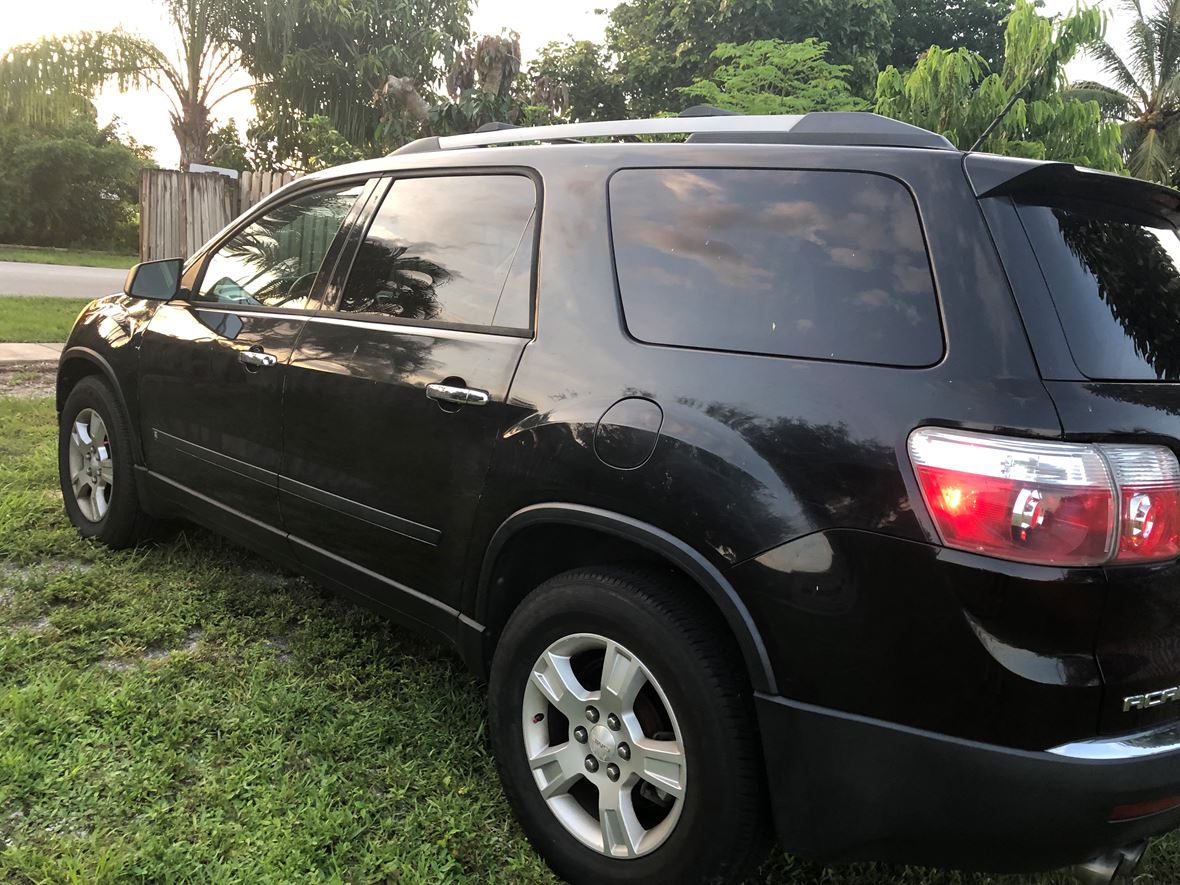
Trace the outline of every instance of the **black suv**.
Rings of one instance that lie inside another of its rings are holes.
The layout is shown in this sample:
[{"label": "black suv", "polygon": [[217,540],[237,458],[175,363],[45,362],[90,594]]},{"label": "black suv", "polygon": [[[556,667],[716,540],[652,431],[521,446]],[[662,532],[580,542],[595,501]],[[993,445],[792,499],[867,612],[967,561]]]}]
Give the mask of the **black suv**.
[{"label": "black suv", "polygon": [[388,157],[304,177],[250,211],[188,260],[139,264],[121,294],[95,300],[79,317],[59,364],[60,470],[66,510],[79,531],[116,547],[135,543],[153,517],[182,517],[211,528],[451,644],[490,687],[490,735],[507,795],[526,832],[554,870],[573,882],[714,882],[738,879],[763,856],[772,824],[787,851],[833,861],[872,859],[1023,872],[1074,864],[1094,882],[1132,870],[1147,839],[1180,824],[1180,309],[1180,193],[1163,187],[1067,165],[960,152],[938,135],[868,114],[742,117],[704,114],[696,117],[490,131],[412,143]]}]

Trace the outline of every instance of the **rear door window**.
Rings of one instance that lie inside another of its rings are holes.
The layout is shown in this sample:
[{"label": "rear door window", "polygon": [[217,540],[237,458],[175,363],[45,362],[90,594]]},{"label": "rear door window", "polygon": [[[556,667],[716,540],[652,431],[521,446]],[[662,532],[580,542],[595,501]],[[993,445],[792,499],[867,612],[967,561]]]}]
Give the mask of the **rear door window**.
[{"label": "rear door window", "polygon": [[621,170],[610,179],[610,208],[617,275],[627,327],[635,338],[650,343],[762,354],[904,366],[926,366],[938,362],[943,352],[943,338],[929,259],[913,197],[899,181],[880,175],[837,171],[685,168]]},{"label": "rear door window", "polygon": [[531,291],[536,195],[535,183],[523,175],[486,175],[407,178],[395,181],[376,214],[353,263],[339,310],[431,325],[495,327],[526,330],[531,326]]},{"label": "rear door window", "polygon": [[1154,216],[1130,215],[1129,211],[1078,205],[1068,208],[1034,205],[1018,205],[1018,212],[1042,270],[1074,360],[1079,370],[1089,378],[1109,380],[1180,380],[1180,239],[1172,225]]}]

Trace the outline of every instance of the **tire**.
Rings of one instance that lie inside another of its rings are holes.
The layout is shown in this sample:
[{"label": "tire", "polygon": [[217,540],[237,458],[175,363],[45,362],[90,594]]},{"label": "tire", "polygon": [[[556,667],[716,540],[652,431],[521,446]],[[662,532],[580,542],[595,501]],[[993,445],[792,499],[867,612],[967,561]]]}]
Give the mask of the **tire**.
[{"label": "tire", "polygon": [[[97,377],[89,376],[82,379],[71,391],[60,414],[58,454],[59,481],[67,514],[71,522],[84,537],[95,538],[114,550],[133,546],[146,536],[152,522],[141,507],[135,483],[132,438],[128,420],[109,386]],[[76,490],[73,477],[80,474],[80,488]]]},{"label": "tire", "polygon": [[556,873],[571,883],[719,883],[739,881],[765,856],[769,818],[761,754],[744,665],[730,636],[716,628],[717,616],[674,576],[657,571],[605,568],[571,571],[551,579],[531,593],[513,613],[496,648],[489,680],[489,736],[507,797],[532,844]]}]

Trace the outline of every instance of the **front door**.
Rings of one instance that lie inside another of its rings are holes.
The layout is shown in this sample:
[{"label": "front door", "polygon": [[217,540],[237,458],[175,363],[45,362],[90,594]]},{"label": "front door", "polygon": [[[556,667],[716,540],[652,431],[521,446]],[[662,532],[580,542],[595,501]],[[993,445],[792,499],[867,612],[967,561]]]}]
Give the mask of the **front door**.
[{"label": "front door", "polygon": [[283,470],[279,481],[280,505],[296,554],[320,576],[343,584],[404,616],[437,628],[453,621],[467,537],[497,437],[511,421],[506,396],[519,358],[532,333],[532,278],[537,190],[533,180],[524,174],[400,178],[394,182],[376,212],[338,297],[307,322],[291,360],[286,397]]},{"label": "front door", "polygon": [[298,332],[319,302],[318,272],[362,186],[350,182],[302,193],[249,220],[185,271],[189,296],[160,306],[144,334],[140,358],[141,435],[154,489],[189,510],[200,520],[258,548],[285,551],[277,505],[277,478],[281,454],[281,412],[284,375]]}]

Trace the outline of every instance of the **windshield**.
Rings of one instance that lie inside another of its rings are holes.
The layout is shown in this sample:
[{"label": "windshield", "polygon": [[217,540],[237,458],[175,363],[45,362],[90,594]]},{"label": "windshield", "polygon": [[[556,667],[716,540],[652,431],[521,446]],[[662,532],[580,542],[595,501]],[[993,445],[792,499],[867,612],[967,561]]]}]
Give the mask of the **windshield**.
[{"label": "windshield", "polygon": [[1065,332],[1073,359],[1081,372],[1090,378],[1113,380],[1180,380],[1180,239],[1174,229],[1156,216],[1113,214],[1107,211],[1023,205],[1018,210],[1033,246]]}]

